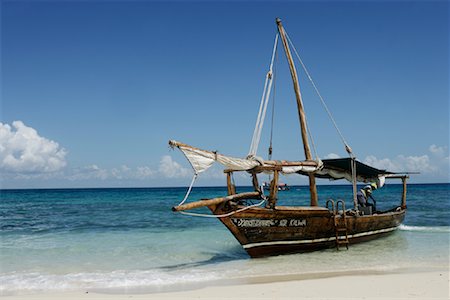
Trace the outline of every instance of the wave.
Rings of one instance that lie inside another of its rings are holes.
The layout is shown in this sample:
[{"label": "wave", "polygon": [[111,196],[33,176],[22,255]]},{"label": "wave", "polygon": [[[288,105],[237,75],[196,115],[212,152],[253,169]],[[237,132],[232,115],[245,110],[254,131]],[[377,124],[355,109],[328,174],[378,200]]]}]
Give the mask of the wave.
[{"label": "wave", "polygon": [[444,233],[450,233],[450,226],[415,226],[405,225],[401,224],[399,227],[400,230],[409,231],[429,232]]},{"label": "wave", "polygon": [[102,290],[104,289],[120,291],[145,288],[146,292],[155,292],[168,291],[174,289],[181,284],[184,285],[196,284],[200,282],[217,280],[224,277],[216,272],[197,273],[192,271],[188,271],[184,273],[176,273],[162,272],[158,270],[138,271],[128,271],[118,270],[107,273],[81,273],[59,274],[26,273],[16,272],[0,275],[0,280],[2,284],[0,287],[0,295],[13,295],[23,293],[46,291],[60,291],[89,290]]}]

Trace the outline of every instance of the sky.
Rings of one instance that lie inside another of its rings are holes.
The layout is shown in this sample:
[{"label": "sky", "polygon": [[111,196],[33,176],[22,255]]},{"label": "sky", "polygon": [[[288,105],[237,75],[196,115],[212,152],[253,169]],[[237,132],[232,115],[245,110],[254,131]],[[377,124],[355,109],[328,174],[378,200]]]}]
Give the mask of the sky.
[{"label": "sky", "polygon": [[[445,1],[143,1],[3,1],[1,5],[1,58],[0,171],[2,188],[157,187],[189,185],[193,172],[181,152],[169,149],[168,141],[173,139],[201,148],[236,157],[245,157],[248,153],[277,29],[274,18],[279,17],[349,145],[359,160],[379,168],[400,172],[421,172],[410,177],[413,183],[449,182],[449,3]],[[273,159],[304,160],[294,92],[284,53],[280,44],[276,62],[276,78],[274,92]],[[304,105],[318,158],[347,157],[340,139],[307,78],[296,60]],[[224,185],[226,181],[219,165],[202,174],[196,185]],[[267,158],[272,111],[270,103],[258,155]],[[305,184],[307,179],[294,175],[282,179],[290,184]],[[249,185],[248,174],[237,175],[237,183]]]}]

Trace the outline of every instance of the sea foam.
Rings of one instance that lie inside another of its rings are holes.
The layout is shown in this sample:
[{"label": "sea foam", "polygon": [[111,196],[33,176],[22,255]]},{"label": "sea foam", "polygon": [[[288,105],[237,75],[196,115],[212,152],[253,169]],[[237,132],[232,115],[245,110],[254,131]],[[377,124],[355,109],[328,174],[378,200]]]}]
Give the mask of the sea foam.
[{"label": "sea foam", "polygon": [[429,232],[443,233],[447,232],[450,233],[450,227],[448,226],[415,226],[405,225],[401,224],[399,227],[400,230],[408,231],[412,231]]}]

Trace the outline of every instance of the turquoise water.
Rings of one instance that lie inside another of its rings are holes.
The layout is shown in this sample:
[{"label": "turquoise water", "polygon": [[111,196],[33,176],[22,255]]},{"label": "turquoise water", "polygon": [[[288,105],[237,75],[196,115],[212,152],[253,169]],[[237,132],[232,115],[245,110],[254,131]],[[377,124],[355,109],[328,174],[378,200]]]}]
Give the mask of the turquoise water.
[{"label": "turquoise water", "polygon": [[[178,204],[186,192],[186,188],[17,190],[1,190],[1,210],[0,291],[3,295],[46,290],[109,290],[117,292],[136,290],[155,291],[179,289],[200,283],[205,284],[218,280],[242,280],[246,278],[272,275],[303,274],[326,272],[367,270],[378,271],[392,271],[403,269],[449,267],[450,201],[450,185],[446,184],[408,185],[408,212],[404,223],[398,231],[388,237],[365,243],[351,246],[348,251],[325,250],[311,253],[256,259],[250,259],[240,245],[219,221],[213,218],[203,218],[184,216],[171,212],[171,206]],[[379,209],[388,209],[400,204],[401,185],[387,185],[374,193]],[[280,193],[280,204],[302,205],[309,203],[308,187],[292,187],[290,191]],[[318,186],[321,205],[329,198],[351,199],[351,186]],[[189,200],[225,195],[226,188],[194,188]],[[351,201],[347,201],[347,208],[352,207]],[[250,188],[239,188],[239,192]]]}]

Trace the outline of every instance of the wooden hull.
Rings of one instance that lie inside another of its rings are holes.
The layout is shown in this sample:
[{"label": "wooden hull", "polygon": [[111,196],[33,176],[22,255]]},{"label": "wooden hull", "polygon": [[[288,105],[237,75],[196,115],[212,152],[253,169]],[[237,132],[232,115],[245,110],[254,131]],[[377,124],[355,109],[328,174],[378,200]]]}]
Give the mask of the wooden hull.
[{"label": "wooden hull", "polygon": [[[259,257],[312,251],[329,248],[336,247],[336,239],[345,240],[345,234],[336,235],[335,217],[328,209],[320,207],[278,207],[270,209],[254,207],[227,217],[218,218],[227,227],[251,257]],[[396,210],[376,215],[360,216],[346,216],[348,243],[350,244],[371,240],[392,233],[401,223],[405,217],[406,209],[399,208]],[[231,209],[218,206],[209,206],[210,210],[217,215],[229,213]],[[338,221],[342,223],[342,216],[338,216]]]}]

